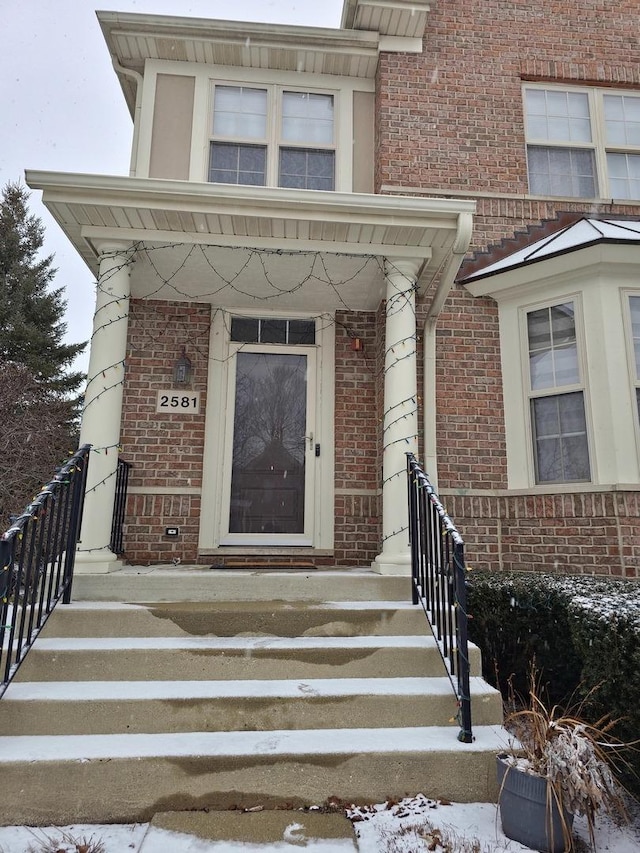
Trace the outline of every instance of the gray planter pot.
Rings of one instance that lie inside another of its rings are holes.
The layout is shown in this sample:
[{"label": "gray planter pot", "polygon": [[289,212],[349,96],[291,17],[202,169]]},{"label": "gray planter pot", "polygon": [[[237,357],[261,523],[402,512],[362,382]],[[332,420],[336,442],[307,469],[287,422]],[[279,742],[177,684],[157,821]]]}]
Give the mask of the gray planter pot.
[{"label": "gray planter pot", "polygon": [[[497,759],[497,778],[500,791],[499,799],[502,828],[507,837],[542,853],[563,853],[565,849],[565,839],[563,831],[563,819],[552,792],[547,796],[547,779],[520,770],[508,764],[505,756],[499,755]],[[573,814],[563,810],[566,827],[570,832],[573,822]]]}]

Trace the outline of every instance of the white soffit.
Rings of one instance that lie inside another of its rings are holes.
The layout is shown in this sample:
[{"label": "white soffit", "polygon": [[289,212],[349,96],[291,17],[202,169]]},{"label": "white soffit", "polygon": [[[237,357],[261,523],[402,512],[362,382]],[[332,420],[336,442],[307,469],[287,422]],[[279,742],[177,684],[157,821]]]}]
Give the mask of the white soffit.
[{"label": "white soffit", "polygon": [[95,275],[98,270],[98,248],[102,241],[117,241],[248,248],[293,252],[320,252],[344,257],[415,258],[423,260],[421,284],[427,286],[450,255],[457,237],[460,215],[474,213],[475,201],[390,196],[204,184],[188,182],[29,171],[25,178],[31,189],[43,190],[43,202]]},{"label": "white soffit", "polygon": [[588,218],[583,218],[574,223],[469,275],[458,280],[464,284],[476,295],[480,295],[480,289],[489,293],[486,284],[473,287],[474,283],[528,265],[555,257],[599,243],[640,244],[640,220],[603,220]]},{"label": "white soffit", "polygon": [[[173,60],[211,65],[344,76],[370,80],[374,79],[378,62],[379,32],[307,27],[104,11],[98,11],[97,16],[111,56],[120,66],[143,74],[146,59]],[[131,81],[120,73],[121,84],[130,109],[134,109],[135,93]]]},{"label": "white soffit", "polygon": [[401,37],[422,38],[426,27],[428,14],[430,7],[428,0],[345,0],[341,26],[345,28],[378,32],[382,35]]}]

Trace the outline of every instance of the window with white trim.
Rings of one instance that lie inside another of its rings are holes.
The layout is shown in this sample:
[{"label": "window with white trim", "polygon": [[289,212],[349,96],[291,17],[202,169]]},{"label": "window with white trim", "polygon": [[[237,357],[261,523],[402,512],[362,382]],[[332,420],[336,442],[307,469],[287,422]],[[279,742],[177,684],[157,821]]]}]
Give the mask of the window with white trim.
[{"label": "window with white trim", "polygon": [[530,412],[535,478],[536,484],[590,481],[589,451],[583,389],[581,375],[574,302],[567,301],[526,312]]},{"label": "window with white trim", "polygon": [[640,199],[640,95],[608,89],[526,86],[524,90],[527,154],[530,193],[538,195],[590,198]]},{"label": "window with white trim", "polygon": [[631,331],[631,340],[634,358],[634,378],[636,402],[639,420],[640,418],[640,295],[629,295],[629,304]]},{"label": "window with white trim", "polygon": [[335,186],[335,140],[334,95],[325,93],[302,91],[272,86],[265,87],[215,84],[213,98],[208,180],[213,182],[321,190],[333,190]]}]

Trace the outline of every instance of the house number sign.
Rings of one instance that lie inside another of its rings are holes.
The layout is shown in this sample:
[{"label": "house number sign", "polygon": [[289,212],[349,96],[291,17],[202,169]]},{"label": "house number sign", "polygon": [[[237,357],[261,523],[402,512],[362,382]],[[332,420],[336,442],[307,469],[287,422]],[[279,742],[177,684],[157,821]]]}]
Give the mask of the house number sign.
[{"label": "house number sign", "polygon": [[200,405],[200,392],[171,389],[169,390],[161,390],[157,392],[157,397],[156,412],[161,413],[186,414],[195,414],[199,413]]}]

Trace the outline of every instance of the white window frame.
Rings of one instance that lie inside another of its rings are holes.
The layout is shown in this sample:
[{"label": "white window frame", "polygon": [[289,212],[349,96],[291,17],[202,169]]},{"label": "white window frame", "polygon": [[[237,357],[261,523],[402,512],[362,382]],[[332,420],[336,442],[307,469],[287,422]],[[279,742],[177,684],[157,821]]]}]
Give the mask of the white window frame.
[{"label": "white window frame", "polygon": [[[228,416],[233,400],[229,395],[229,376],[232,352],[242,350],[245,344],[231,341],[231,316],[266,319],[271,313],[263,310],[259,312],[237,310],[232,312],[216,311],[211,325],[209,358],[210,364],[207,393],[205,442],[203,459],[202,510],[200,518],[199,549],[202,554],[228,553],[220,543],[220,534],[226,511],[224,500],[225,444],[220,438],[228,433]],[[303,349],[316,349],[316,413],[314,443],[321,443],[321,454],[315,461],[318,467],[315,478],[314,513],[313,527],[314,535],[312,547],[330,553],[334,546],[334,531],[335,465],[334,458],[335,436],[335,323],[324,322],[316,316],[316,344],[299,346]],[[308,312],[273,311],[273,319],[313,319]],[[264,343],[265,347],[280,347]]]},{"label": "white window frame", "polygon": [[630,300],[634,297],[640,300],[640,290],[627,289],[621,290],[623,321],[624,325],[627,354],[629,379],[634,410],[634,421],[637,451],[640,459],[640,401],[638,397],[640,390],[640,372],[636,365],[634,341]]},{"label": "white window frame", "polygon": [[[264,187],[279,187],[280,148],[296,148],[302,150],[321,150],[332,152],[334,161],[333,190],[340,186],[338,146],[340,135],[339,121],[340,109],[339,91],[311,86],[264,83],[251,80],[244,81],[215,79],[210,82],[210,104],[208,114],[208,137],[205,180],[209,183],[209,153],[212,143],[217,142],[244,145],[264,146],[266,150],[266,171]],[[267,94],[267,125],[266,136],[264,140],[214,135],[213,128],[215,97],[216,86],[239,87],[264,90]],[[295,92],[330,96],[333,101],[333,141],[329,143],[321,143],[301,140],[293,142],[281,139],[283,92]]]},{"label": "white window frame", "polygon": [[[586,381],[585,347],[583,331],[582,308],[580,294],[573,294],[560,298],[548,299],[543,302],[522,306],[519,310],[519,323],[522,360],[523,387],[526,391],[526,414],[531,482],[538,486],[563,485],[593,482],[593,471],[589,419],[589,408]],[[538,480],[538,470],[535,426],[533,420],[534,400],[545,398],[556,398],[575,393],[581,393],[585,415],[585,435],[589,472],[589,479],[578,479]],[[531,382],[530,361],[530,344],[528,330],[528,315],[536,311],[549,309],[569,303],[573,304],[577,359],[578,382],[561,385],[555,384],[542,388],[534,389]]]},{"label": "white window frame", "polygon": [[[606,143],[606,129],[604,111],[604,97],[612,96],[637,97],[640,101],[640,90],[618,89],[595,87],[584,87],[543,83],[539,84],[525,83],[522,89],[525,142],[527,153],[527,169],[529,173],[529,160],[528,151],[529,147],[539,147],[555,149],[588,150],[593,152],[595,164],[594,180],[597,194],[592,198],[612,199],[607,163],[607,154],[613,153],[640,155],[640,145],[612,145]],[[591,142],[530,137],[528,131],[527,92],[532,90],[582,94],[587,96],[588,101],[591,131]],[[587,196],[557,196],[568,198],[587,198]],[[536,195],[531,188],[531,181],[527,175],[531,194]],[[639,199],[619,199],[619,201],[638,201]]]}]

